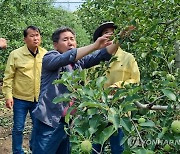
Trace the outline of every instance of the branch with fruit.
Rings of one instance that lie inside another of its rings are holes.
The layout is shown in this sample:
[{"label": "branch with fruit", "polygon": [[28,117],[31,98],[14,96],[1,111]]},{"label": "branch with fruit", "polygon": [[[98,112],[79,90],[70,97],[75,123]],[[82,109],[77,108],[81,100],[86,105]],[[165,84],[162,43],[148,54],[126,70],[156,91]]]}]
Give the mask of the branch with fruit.
[{"label": "branch with fruit", "polygon": [[125,28],[125,29],[118,34],[118,39],[120,44],[127,38],[130,36],[132,31],[136,29],[136,27],[132,25]]},{"label": "branch with fruit", "polygon": [[[154,105],[156,100],[158,100],[158,99],[166,96],[163,96],[165,95],[159,97],[159,98],[152,102],[145,104],[143,104],[138,101],[134,102],[134,104],[139,108],[143,109],[156,110],[167,110],[169,106],[158,105]],[[172,109],[176,110],[180,110],[180,106],[171,106]],[[110,99],[114,97],[110,95],[109,96]]]},{"label": "branch with fruit", "polygon": [[[137,101],[133,103],[139,108],[145,109],[156,110],[167,110],[168,108],[168,106],[156,105],[149,106],[151,105],[149,104],[143,104]],[[179,110],[180,108],[180,106],[173,106],[171,107],[175,110]]]}]

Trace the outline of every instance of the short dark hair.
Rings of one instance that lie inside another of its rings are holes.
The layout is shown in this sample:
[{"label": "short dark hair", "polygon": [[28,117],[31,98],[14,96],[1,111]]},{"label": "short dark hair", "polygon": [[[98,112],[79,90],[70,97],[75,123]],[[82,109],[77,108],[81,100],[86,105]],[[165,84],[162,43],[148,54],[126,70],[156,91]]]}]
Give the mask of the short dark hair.
[{"label": "short dark hair", "polygon": [[60,34],[64,32],[71,32],[75,37],[75,33],[71,28],[67,27],[61,27],[57,29],[57,31],[56,29],[52,35],[52,41],[54,42],[58,42],[58,41],[60,38]]},{"label": "short dark hair", "polygon": [[30,25],[32,26],[28,26],[25,30],[24,28],[23,34],[25,38],[26,36],[27,38],[28,32],[27,33],[28,29],[31,29],[36,31],[40,33],[40,29],[38,27],[34,26]]}]

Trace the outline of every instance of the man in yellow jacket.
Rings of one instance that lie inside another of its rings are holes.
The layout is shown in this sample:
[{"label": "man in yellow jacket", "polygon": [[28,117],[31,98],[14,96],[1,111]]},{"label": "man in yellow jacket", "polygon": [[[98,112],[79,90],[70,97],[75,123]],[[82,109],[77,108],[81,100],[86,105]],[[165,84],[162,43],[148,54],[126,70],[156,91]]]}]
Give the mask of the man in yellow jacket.
[{"label": "man in yellow jacket", "polygon": [[[6,67],[3,82],[3,86],[2,90],[6,100],[6,107],[13,110],[13,118],[14,122],[12,132],[12,148],[13,154],[24,154],[22,147],[23,137],[23,133],[26,117],[29,111],[33,124],[34,120],[34,115],[33,117],[32,112],[35,108],[37,104],[40,88],[40,81],[41,73],[42,59],[47,50],[40,47],[41,41],[40,29],[34,26],[29,26],[23,31],[25,45],[17,49],[12,51],[9,56]],[[33,137],[33,133],[32,131],[30,142],[30,150],[32,147]]]},{"label": "man in yellow jacket", "polygon": [[[140,74],[137,63],[133,55],[129,53],[124,51],[119,47],[115,55],[115,57],[118,59],[110,64],[110,67],[106,74],[107,80],[105,83],[105,88],[110,87],[116,87],[123,88],[123,84],[124,85],[132,83],[136,83],[140,82]],[[121,141],[123,137],[123,133],[121,129],[119,127],[118,132],[118,134],[116,135],[112,135],[110,138],[111,153],[114,154],[119,154],[123,153],[124,147],[123,149],[123,145],[121,145]],[[117,27],[113,22],[108,22],[101,24],[95,31],[93,36],[93,40],[96,41],[98,37],[102,36],[102,35],[110,33],[113,33],[114,31]],[[96,144],[93,145],[96,150],[96,151],[100,152],[101,146],[102,145]]]}]

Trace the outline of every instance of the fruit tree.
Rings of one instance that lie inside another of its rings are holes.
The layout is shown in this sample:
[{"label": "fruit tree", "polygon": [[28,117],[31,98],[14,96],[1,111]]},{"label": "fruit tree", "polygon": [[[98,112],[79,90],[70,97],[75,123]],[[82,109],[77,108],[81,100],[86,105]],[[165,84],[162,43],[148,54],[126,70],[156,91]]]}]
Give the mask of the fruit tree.
[{"label": "fruit tree", "polygon": [[[76,150],[81,147],[79,145],[83,140],[87,139],[94,143],[106,144],[106,142],[111,135],[121,126],[125,134],[122,143],[124,143],[125,149],[124,153],[165,153],[167,149],[172,153],[178,153],[180,148],[180,134],[178,133],[179,127],[178,123],[175,129],[170,127],[174,120],[180,121],[180,94],[180,70],[175,64],[176,56],[176,52],[179,52],[179,48],[175,48],[175,44],[178,44],[180,37],[179,21],[180,7],[178,0],[155,1],[151,0],[133,0],[129,1],[125,0],[87,0],[77,12],[83,23],[84,28],[92,35],[97,26],[104,21],[113,21],[118,27],[117,32],[130,25],[136,26],[136,30],[123,42],[120,45],[123,50],[134,54],[138,63],[141,74],[141,81],[139,85],[127,85],[124,89],[103,88],[103,84],[105,80],[105,71],[109,63],[103,63],[97,67],[88,71],[86,79],[83,72],[77,72],[64,74],[62,79],[54,83],[64,83],[69,89],[70,93],[56,99],[55,102],[70,100],[72,97],[76,99],[75,105],[69,109],[69,112],[74,108],[78,109],[74,117],[69,114],[65,117],[69,125],[67,129],[71,129],[72,143]],[[137,121],[143,116],[143,121]],[[84,85],[80,84],[83,80]],[[105,150],[109,151],[108,146]],[[131,111],[131,115],[127,114]]]}]

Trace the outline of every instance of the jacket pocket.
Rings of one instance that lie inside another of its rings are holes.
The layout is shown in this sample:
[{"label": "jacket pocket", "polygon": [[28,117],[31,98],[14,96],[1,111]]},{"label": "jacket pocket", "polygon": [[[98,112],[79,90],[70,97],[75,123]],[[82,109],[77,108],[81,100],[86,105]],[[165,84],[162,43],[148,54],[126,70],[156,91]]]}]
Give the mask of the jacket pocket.
[{"label": "jacket pocket", "polygon": [[29,79],[25,80],[24,80],[21,78],[17,79],[16,79],[14,83],[13,90],[13,92],[14,94],[26,97],[32,97],[30,96],[34,95],[33,90],[33,84],[32,80]]}]

